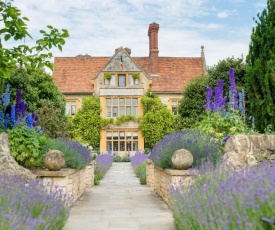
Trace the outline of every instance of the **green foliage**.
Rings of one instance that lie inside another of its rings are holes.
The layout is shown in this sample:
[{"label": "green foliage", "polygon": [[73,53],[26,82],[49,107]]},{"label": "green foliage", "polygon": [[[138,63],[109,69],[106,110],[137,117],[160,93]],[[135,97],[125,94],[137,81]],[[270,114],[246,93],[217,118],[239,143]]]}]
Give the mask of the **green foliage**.
[{"label": "green foliage", "polygon": [[117,125],[121,125],[121,124],[131,120],[137,120],[137,117],[133,115],[123,115],[119,117],[116,119],[116,120],[115,124]]},{"label": "green foliage", "polygon": [[145,114],[150,111],[156,108],[159,108],[163,106],[160,99],[155,94],[147,92],[146,95],[141,98],[141,102],[143,107],[143,114]]},{"label": "green foliage", "polygon": [[104,75],[104,79],[105,78],[109,80],[113,77],[112,76],[110,73],[105,73]]},{"label": "green foliage", "polygon": [[8,130],[9,142],[9,147],[12,155],[20,165],[30,168],[31,167],[42,167],[44,164],[44,158],[45,152],[43,152],[43,148],[50,140],[44,135],[39,134],[39,133],[32,129],[30,129],[25,126],[17,125],[12,130]]},{"label": "green foliage", "polygon": [[134,171],[137,177],[139,177],[140,183],[143,185],[147,184],[146,183],[146,162],[144,162],[136,166],[136,169],[135,167]]},{"label": "green foliage", "polygon": [[202,133],[214,136],[221,140],[225,137],[231,135],[235,135],[241,133],[247,133],[251,132],[248,129],[248,128],[240,114],[238,110],[230,110],[229,112],[225,113],[219,112],[221,111],[214,112],[210,112],[206,111],[206,115],[205,113],[203,120],[199,123],[201,124],[197,127]]},{"label": "green foliage", "polygon": [[100,114],[101,110],[99,97],[95,96],[84,98],[83,97],[82,103],[82,107],[78,112],[73,119],[72,124],[72,132],[74,137],[78,139],[82,142],[84,142],[94,147],[98,147],[100,142],[100,131],[102,127],[103,121],[102,123],[102,118]]},{"label": "green foliage", "polygon": [[130,162],[131,161],[130,157],[126,156],[120,157],[122,156],[114,156],[113,158],[113,162]]},{"label": "green foliage", "polygon": [[206,76],[202,76],[194,79],[186,86],[183,92],[183,97],[181,101],[179,103],[178,112],[180,116],[180,118],[178,122],[181,126],[177,129],[183,129],[193,127],[202,119],[202,115],[204,111],[203,106],[206,102],[205,96],[206,86],[207,88],[208,77]]},{"label": "green foliage", "polygon": [[132,76],[133,79],[139,79],[139,73],[133,73]]},{"label": "green foliage", "polygon": [[99,185],[100,181],[101,180],[102,180],[107,171],[107,169],[104,165],[99,162],[97,162],[95,163],[94,176],[94,183],[95,185]]},{"label": "green foliage", "polygon": [[[69,37],[68,31],[62,28],[62,32],[55,28],[50,25],[47,26],[48,32],[44,30],[40,30],[42,38],[37,40],[35,46],[31,47],[24,44],[27,38],[32,38],[27,29],[27,25],[26,22],[30,20],[25,17],[21,17],[21,11],[16,7],[12,6],[12,0],[8,1],[0,1],[0,21],[2,21],[3,28],[0,28],[0,36],[4,38],[0,43],[0,57],[1,55],[0,64],[0,82],[10,77],[10,70],[14,68],[19,64],[20,66],[24,66],[28,69],[48,67],[48,68],[53,69],[53,65],[49,59],[53,57],[49,50],[56,46],[62,52],[62,47],[65,43],[65,38]],[[5,48],[3,43],[10,40],[11,38],[15,41],[21,41],[24,43],[12,48]]]},{"label": "green foliage", "polygon": [[252,31],[251,38],[251,42],[249,46],[249,53],[246,58],[248,66],[246,77],[246,90],[250,103],[249,112],[254,116],[256,128],[262,132],[269,124],[273,126],[275,125],[275,58],[275,28],[274,24],[275,12],[275,0],[267,0],[267,7],[262,13],[257,15],[257,19],[254,19],[256,26]]},{"label": "green foliage", "polygon": [[234,69],[234,73],[236,84],[237,91],[239,91],[244,87],[246,70],[247,67],[245,63],[243,58],[238,58],[230,57],[232,58],[227,58],[219,61],[217,64],[213,66],[208,69],[208,76],[209,74],[208,81],[208,86],[213,88],[214,89],[217,85],[218,80],[223,80],[224,84],[224,93],[226,97],[227,95],[228,97],[230,84],[229,83],[229,69],[232,68]]}]

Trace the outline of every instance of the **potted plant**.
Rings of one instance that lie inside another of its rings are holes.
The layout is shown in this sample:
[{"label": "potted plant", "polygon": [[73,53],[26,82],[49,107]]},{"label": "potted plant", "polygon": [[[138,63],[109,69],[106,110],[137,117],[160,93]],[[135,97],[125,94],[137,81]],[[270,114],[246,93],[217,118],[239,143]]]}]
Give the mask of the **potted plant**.
[{"label": "potted plant", "polygon": [[135,85],[139,84],[139,73],[134,73],[133,72],[132,77],[134,81]]},{"label": "potted plant", "polygon": [[111,81],[112,75],[110,73],[106,73],[104,74],[105,84],[108,85],[110,84],[110,79]]}]

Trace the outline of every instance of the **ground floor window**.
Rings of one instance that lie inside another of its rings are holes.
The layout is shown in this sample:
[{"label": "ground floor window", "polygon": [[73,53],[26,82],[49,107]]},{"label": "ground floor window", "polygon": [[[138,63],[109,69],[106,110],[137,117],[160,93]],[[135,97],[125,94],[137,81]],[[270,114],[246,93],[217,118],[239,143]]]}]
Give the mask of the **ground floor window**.
[{"label": "ground floor window", "polygon": [[75,115],[77,111],[77,101],[75,100],[67,100],[66,103],[66,115],[71,116]]},{"label": "ground floor window", "polygon": [[106,134],[106,145],[107,151],[126,151],[124,152],[133,151],[138,151],[138,131],[107,131]]}]

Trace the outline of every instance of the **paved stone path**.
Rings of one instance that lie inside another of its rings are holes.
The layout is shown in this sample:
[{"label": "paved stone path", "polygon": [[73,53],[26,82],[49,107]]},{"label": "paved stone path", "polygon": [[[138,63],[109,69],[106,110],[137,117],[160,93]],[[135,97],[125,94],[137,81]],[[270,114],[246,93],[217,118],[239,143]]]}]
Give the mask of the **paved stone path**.
[{"label": "paved stone path", "polygon": [[112,229],[147,230],[175,230],[174,222],[171,211],[165,203],[154,193],[153,189],[145,185],[141,185],[138,178],[135,175],[130,163],[114,163],[103,178],[98,186],[94,186],[86,191],[82,197],[72,209],[64,230],[102,230]]}]

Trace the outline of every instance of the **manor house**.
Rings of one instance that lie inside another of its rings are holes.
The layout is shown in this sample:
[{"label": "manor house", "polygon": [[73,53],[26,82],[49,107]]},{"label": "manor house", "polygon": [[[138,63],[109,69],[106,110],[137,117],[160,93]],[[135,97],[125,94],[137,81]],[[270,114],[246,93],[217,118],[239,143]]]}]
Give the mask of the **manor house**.
[{"label": "manor house", "polygon": [[[111,57],[96,57],[88,55],[79,55],[75,57],[54,57],[55,68],[53,72],[53,78],[59,89],[64,95],[66,99],[66,113],[71,116],[75,115],[81,106],[82,98],[94,95],[99,96],[102,110],[101,115],[105,118],[116,118],[123,115],[127,115],[142,116],[143,112],[141,102],[141,98],[148,90],[153,93],[158,95],[162,102],[167,105],[173,114],[177,114],[177,109],[178,103],[182,96],[182,92],[185,86],[189,83],[191,79],[206,73],[206,65],[203,46],[201,48],[201,57],[159,57],[158,38],[159,24],[153,23],[149,25],[148,33],[149,39],[149,57],[131,57],[131,49],[122,47],[115,49],[115,54]],[[137,151],[143,151],[144,147],[144,140],[137,121],[130,121],[120,125],[110,125],[101,129],[100,152],[115,151],[120,155],[128,153],[132,155]]]}]

